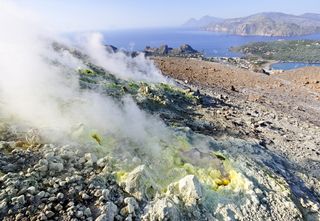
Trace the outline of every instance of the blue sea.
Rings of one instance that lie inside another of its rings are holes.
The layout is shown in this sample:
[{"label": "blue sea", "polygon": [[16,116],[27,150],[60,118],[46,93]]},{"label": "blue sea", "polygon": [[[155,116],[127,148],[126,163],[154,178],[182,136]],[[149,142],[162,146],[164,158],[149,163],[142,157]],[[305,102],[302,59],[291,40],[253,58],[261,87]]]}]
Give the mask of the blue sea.
[{"label": "blue sea", "polygon": [[295,62],[278,62],[280,63],[272,64],[271,67],[273,70],[290,70],[304,67],[311,66],[315,66],[320,67],[320,63],[311,63]]},{"label": "blue sea", "polygon": [[243,45],[252,42],[267,41],[282,40],[280,39],[290,40],[307,39],[320,40],[320,34],[311,35],[294,37],[275,37],[253,36],[242,36],[219,33],[175,28],[162,29],[140,29],[130,30],[108,31],[103,31],[105,43],[113,45],[119,48],[122,48],[128,50],[143,50],[146,46],[157,47],[163,44],[166,44],[171,47],[177,47],[185,43],[190,45],[195,49],[202,52],[207,56],[232,57],[242,56],[239,54],[228,51],[230,47]]}]

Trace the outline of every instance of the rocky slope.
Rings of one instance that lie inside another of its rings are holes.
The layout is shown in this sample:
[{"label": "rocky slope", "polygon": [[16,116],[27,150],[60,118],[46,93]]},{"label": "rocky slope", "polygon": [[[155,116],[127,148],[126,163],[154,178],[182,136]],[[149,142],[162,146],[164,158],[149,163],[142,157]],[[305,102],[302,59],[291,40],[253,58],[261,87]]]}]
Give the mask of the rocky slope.
[{"label": "rocky slope", "polygon": [[[223,139],[228,139],[226,133],[234,137],[240,137],[246,140],[253,139],[269,151],[288,162],[279,167],[274,165],[275,161],[268,157],[265,163],[270,167],[278,168],[276,173],[281,176],[287,177],[286,182],[291,183],[292,198],[300,198],[295,190],[297,183],[301,182],[317,195],[314,199],[319,198],[319,172],[320,160],[319,143],[319,129],[320,123],[317,119],[320,110],[319,93],[316,85],[320,78],[318,74],[319,68],[309,68],[301,69],[271,76],[245,71],[231,67],[227,67],[219,64],[193,60],[171,59],[155,59],[159,67],[168,75],[190,83],[204,89],[208,93],[219,96],[233,107],[220,110],[213,109],[204,113],[204,118],[214,125],[219,125],[221,129],[214,132],[214,136]],[[303,220],[317,220],[319,215],[313,217],[303,216]],[[261,155],[265,151],[255,149],[256,155]],[[242,152],[247,152],[246,148],[241,148]],[[297,177],[303,179],[294,181]],[[305,174],[312,175],[307,178]],[[255,155],[255,159],[260,158]]]},{"label": "rocky slope", "polygon": [[204,30],[216,32],[221,32],[238,35],[250,35],[273,36],[288,36],[305,35],[312,34],[320,32],[320,21],[313,16],[298,16],[281,13],[261,13],[241,18],[227,19],[219,23],[213,23],[206,26]]},{"label": "rocky slope", "polygon": [[275,77],[278,77],[287,81],[292,82],[299,87],[303,87],[307,89],[309,88],[312,92],[319,93],[320,91],[320,68],[312,67],[308,67],[306,68],[302,68],[285,72],[280,74],[280,73],[275,74]]},{"label": "rocky slope", "polygon": [[[151,83],[120,79],[113,74],[94,64],[90,58],[76,51],[70,51],[74,56],[83,60],[87,67],[78,71],[80,85],[83,91],[96,91],[112,99],[121,107],[126,98],[131,97],[134,103],[145,112],[149,119],[159,119],[162,123],[151,121],[161,133],[156,137],[147,137],[145,144],[116,133],[102,134],[96,132],[84,135],[76,142],[67,142],[63,141],[51,143],[41,137],[39,131],[32,128],[21,128],[9,121],[2,120],[0,135],[0,218],[4,220],[219,220],[318,220],[320,206],[319,119],[315,119],[319,110],[319,95],[295,84],[276,77],[269,78],[263,75],[217,64],[192,59],[160,58],[155,60],[163,72],[179,80],[165,83]],[[55,50],[66,50],[58,46]],[[276,92],[282,92],[277,98]]]}]

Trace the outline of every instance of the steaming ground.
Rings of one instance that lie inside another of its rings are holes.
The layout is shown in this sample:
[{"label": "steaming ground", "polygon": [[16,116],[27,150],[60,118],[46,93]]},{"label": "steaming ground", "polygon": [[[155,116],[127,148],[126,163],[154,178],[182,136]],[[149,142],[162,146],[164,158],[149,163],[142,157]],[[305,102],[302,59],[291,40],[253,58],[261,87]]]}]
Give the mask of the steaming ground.
[{"label": "steaming ground", "polygon": [[[278,138],[275,134],[294,136],[294,132],[276,119],[290,117],[274,110],[273,116],[257,103],[244,103],[227,90],[215,95],[210,92],[213,88],[200,86],[193,89],[188,85],[165,78],[152,62],[141,55],[133,58],[121,52],[108,52],[102,44],[101,35],[97,33],[81,35],[76,42],[69,43],[38,27],[24,20],[25,12],[16,9],[11,5],[5,5],[0,20],[12,25],[0,37],[0,108],[1,112],[0,137],[0,219],[9,220],[303,220],[319,220],[319,197],[320,193],[317,158],[311,163],[300,164],[275,150],[281,146],[291,145]],[[302,137],[310,132],[317,134],[318,128],[308,122],[300,121]],[[262,119],[252,128],[234,119],[242,109],[251,112],[240,118],[253,122]],[[314,138],[309,141],[314,145],[318,140]],[[276,136],[271,143],[270,134]],[[301,144],[299,140],[294,140],[296,145]]]},{"label": "steaming ground", "polygon": [[[39,129],[52,139],[52,135],[47,132],[52,131],[59,136],[66,135],[65,139],[69,138],[76,128],[80,127],[89,130],[96,130],[102,133],[120,133],[133,139],[143,143],[143,139],[148,136],[153,137],[160,136],[165,129],[161,122],[147,117],[145,113],[139,110],[129,97],[122,100],[121,104],[97,92],[80,90],[78,69],[87,68],[83,61],[71,55],[67,50],[55,51],[51,46],[53,39],[45,36],[42,29],[26,29],[27,25],[24,20],[10,15],[11,11],[7,11],[8,15],[2,13],[1,17],[9,19],[9,24],[14,24],[0,38],[1,42],[0,63],[1,90],[2,114],[5,118]],[[134,58],[129,57],[122,53],[108,53],[102,44],[99,34],[86,35],[78,45],[90,56],[90,61],[94,62],[112,73],[116,76],[124,79],[143,80],[150,82],[165,82],[166,80],[154,66],[151,62],[141,56]],[[139,134],[134,133],[139,130]]]},{"label": "steaming ground", "polygon": [[113,73],[119,77],[126,80],[132,80],[152,82],[166,82],[168,81],[154,65],[152,62],[145,58],[143,54],[141,54],[133,58],[130,56],[128,56],[124,53],[116,53],[108,52],[103,44],[103,35],[99,33],[93,33],[89,34],[84,34],[77,38],[78,43],[77,45],[91,57],[94,63]]}]

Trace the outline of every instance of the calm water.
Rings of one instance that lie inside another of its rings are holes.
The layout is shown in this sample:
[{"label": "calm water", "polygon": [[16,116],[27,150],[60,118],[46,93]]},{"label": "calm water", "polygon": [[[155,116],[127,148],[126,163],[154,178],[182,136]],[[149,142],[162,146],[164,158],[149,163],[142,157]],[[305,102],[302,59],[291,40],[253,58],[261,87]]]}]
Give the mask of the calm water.
[{"label": "calm water", "polygon": [[309,63],[293,62],[281,62],[279,63],[273,64],[271,67],[272,69],[277,70],[289,70],[303,67],[310,66],[319,66],[320,68],[320,63]]},{"label": "calm water", "polygon": [[265,41],[270,41],[282,39],[292,40],[303,39],[307,39],[320,40],[320,34],[295,37],[272,37],[250,36],[240,36],[209,32],[179,29],[142,29],[138,30],[112,31],[103,32],[106,44],[111,44],[119,48],[122,48],[128,50],[143,50],[145,46],[158,47],[163,44],[167,44],[171,47],[177,47],[184,43],[189,44],[198,51],[204,52],[206,56],[216,56],[235,57],[241,55],[229,51],[229,48],[233,46],[239,46],[250,42]]}]

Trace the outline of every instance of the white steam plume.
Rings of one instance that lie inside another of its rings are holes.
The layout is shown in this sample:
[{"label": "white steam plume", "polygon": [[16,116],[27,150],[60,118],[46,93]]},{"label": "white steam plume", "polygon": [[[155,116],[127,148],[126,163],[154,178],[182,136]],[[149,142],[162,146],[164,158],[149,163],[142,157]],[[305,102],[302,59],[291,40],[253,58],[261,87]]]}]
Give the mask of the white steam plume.
[{"label": "white steam plume", "polygon": [[[0,111],[2,118],[8,119],[17,123],[37,128],[53,138],[53,134],[48,134],[49,131],[59,131],[59,134],[74,134],[86,128],[97,131],[102,134],[115,134],[119,137],[127,138],[136,143],[146,146],[157,151],[160,141],[168,138],[170,134],[161,121],[150,117],[138,108],[130,97],[126,97],[120,105],[112,99],[95,92],[84,91],[80,90],[76,69],[85,65],[66,51],[61,53],[53,50],[47,36],[46,31],[26,22],[23,12],[12,6],[1,4],[0,21],[3,27],[9,27],[0,36]],[[114,54],[110,56],[102,51],[102,47],[95,41],[99,38],[95,34],[93,39],[86,48],[90,56],[104,67],[126,78],[153,80],[159,81],[164,79],[151,63],[140,57],[133,59],[121,54]],[[53,59],[63,64],[63,68],[52,65],[47,61]],[[143,73],[154,73],[150,75],[143,75]],[[133,63],[137,64],[136,68],[132,67]]]},{"label": "white steam plume", "polygon": [[84,34],[78,38],[78,44],[93,60],[97,64],[121,78],[126,79],[139,80],[155,82],[166,82],[167,80],[154,65],[150,60],[145,58],[143,54],[133,57],[127,55],[121,51],[113,53],[107,51],[103,43],[103,35],[99,33],[92,33],[88,34]]}]

